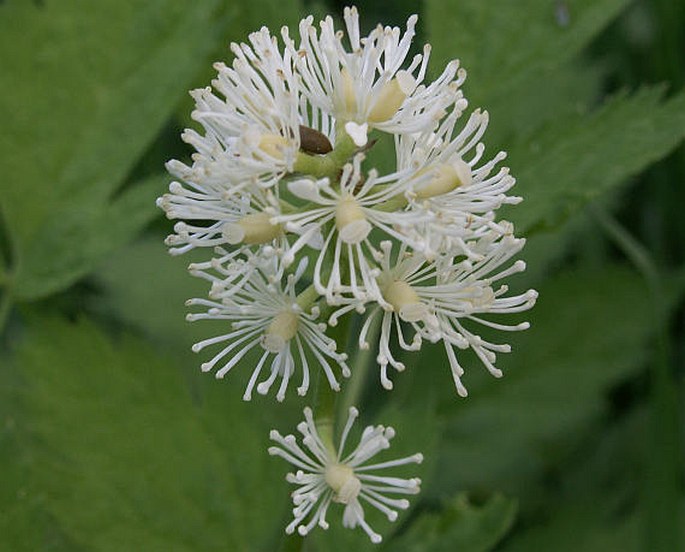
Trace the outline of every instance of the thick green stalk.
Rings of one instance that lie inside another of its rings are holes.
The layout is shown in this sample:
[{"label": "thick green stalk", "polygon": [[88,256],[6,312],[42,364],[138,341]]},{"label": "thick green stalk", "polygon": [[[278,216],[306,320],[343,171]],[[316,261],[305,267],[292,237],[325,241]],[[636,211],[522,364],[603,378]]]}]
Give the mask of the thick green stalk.
[{"label": "thick green stalk", "polygon": [[319,296],[315,289],[314,285],[312,284],[299,294],[296,299],[297,304],[304,310],[309,310],[310,307],[318,300]]},{"label": "thick green stalk", "polygon": [[338,125],[337,131],[337,142],[335,148],[328,154],[336,165],[341,168],[353,158],[354,154],[360,149],[354,143],[351,138],[344,129],[344,125]]},{"label": "thick green stalk", "polygon": [[322,178],[326,177],[333,180],[340,169],[329,155],[312,155],[301,152],[298,155],[293,168],[298,173],[317,178]]},{"label": "thick green stalk", "polygon": [[381,317],[377,317],[374,321],[367,337],[370,347],[364,350],[358,349],[356,343],[352,343],[357,352],[352,359],[352,375],[346,386],[344,394],[341,401],[341,406],[339,411],[343,416],[351,406],[358,406],[366,383],[369,370],[375,365],[375,349],[372,344],[377,343]]},{"label": "thick green stalk", "polygon": [[337,133],[338,139],[334,149],[327,154],[319,155],[313,155],[303,152],[298,153],[294,166],[295,172],[300,173],[317,178],[328,178],[333,182],[337,180],[341,170],[346,163],[348,163],[359,149],[354,143],[342,126],[339,126]]},{"label": "thick green stalk", "polygon": [[[320,371],[318,379],[316,406],[314,410],[316,427],[323,442],[332,456],[336,456],[337,452],[334,442],[334,432],[335,428],[337,392],[331,389],[328,381],[324,374]],[[338,326],[334,328],[331,336],[336,342],[339,348],[345,350],[349,337],[348,333],[349,323],[349,317],[343,317]]]},{"label": "thick green stalk", "polygon": [[380,204],[375,207],[376,210],[386,212],[393,212],[401,210],[405,208],[408,204],[407,198],[403,195],[398,195],[391,199]]},{"label": "thick green stalk", "polygon": [[[333,457],[337,455],[334,443],[334,433],[335,425],[337,392],[332,390],[324,374],[320,371],[319,373],[317,395],[317,405],[315,411],[316,425],[323,442]],[[344,316],[339,321],[337,326],[333,327],[330,335],[334,340],[337,345],[337,350],[348,351],[349,333],[349,316]],[[349,265],[344,252],[341,264],[343,268],[342,278],[347,277],[346,269]]]},{"label": "thick green stalk", "polygon": [[[334,438],[336,414],[336,404],[339,393],[331,389],[328,380],[321,369],[318,374],[314,412],[316,429],[329,454],[334,457],[337,455]],[[306,545],[306,539],[298,534],[283,536],[278,552],[304,552]],[[348,317],[344,317],[340,324],[334,328],[331,336],[336,342],[340,348],[345,348],[349,339],[348,330]],[[312,293],[309,288],[300,295],[309,297]]]}]

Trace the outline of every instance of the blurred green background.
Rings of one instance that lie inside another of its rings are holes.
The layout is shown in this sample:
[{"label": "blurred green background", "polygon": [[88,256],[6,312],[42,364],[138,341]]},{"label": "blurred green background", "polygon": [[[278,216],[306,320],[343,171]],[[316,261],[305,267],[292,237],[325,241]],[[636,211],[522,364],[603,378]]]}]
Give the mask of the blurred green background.
[{"label": "blurred green background", "polygon": [[504,213],[529,240],[523,255],[530,268],[511,285],[541,291],[529,331],[510,337],[515,352],[500,361],[506,377],[493,381],[475,359],[464,359],[469,399],[457,398],[441,350],[428,350],[397,377],[393,393],[382,392],[373,369],[367,381],[358,381],[363,423],[391,423],[399,430],[391,456],[423,450],[424,491],[395,524],[369,516],[385,543],[375,548],[361,531],[342,530],[336,511],[330,513],[331,529],[301,541],[281,538],[290,511],[284,463],[265,454],[269,428],[291,433],[304,405],[293,397],[281,405],[262,397],[242,403],[245,370],[218,382],[201,372],[189,345],[212,332],[208,325],[184,323],[184,299],[206,294],[205,285],[184,272],[190,258],[170,258],[161,242],[172,226],[153,205],[168,183],[163,162],[190,156],[179,136],[193,108],[186,90],[209,83],[212,61],[230,58],[227,45],[266,24],[274,31],[307,15],[341,14],[344,3],[285,0],[135,0],[3,0],[0,11],[0,551],[270,551],[279,550],[506,551],[684,551],[685,491],[683,484],[685,340],[685,92],[685,3],[681,0],[407,0],[358,2],[366,31],[379,22],[403,26],[409,13],[420,13],[418,45],[431,42],[433,74],[457,57],[470,74],[464,89],[471,106],[489,109],[492,121],[485,139],[491,155],[504,148],[524,202]]}]

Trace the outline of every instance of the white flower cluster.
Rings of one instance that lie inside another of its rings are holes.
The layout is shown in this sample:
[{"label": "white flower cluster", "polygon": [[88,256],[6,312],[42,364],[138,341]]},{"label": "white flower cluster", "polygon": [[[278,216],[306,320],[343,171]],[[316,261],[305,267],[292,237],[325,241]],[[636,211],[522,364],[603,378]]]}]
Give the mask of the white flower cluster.
[{"label": "white flower cluster", "polygon": [[[490,321],[486,315],[524,311],[534,305],[535,291],[508,297],[503,278],[526,267],[522,261],[509,263],[525,242],[514,237],[512,224],[494,219],[497,207],[521,199],[505,195],[515,181],[506,168],[496,169],[504,154],[483,161],[487,113],[476,110],[461,128],[457,125],[467,105],[460,88],[466,74],[453,60],[434,82],[425,82],[430,46],[406,63],[417,17],[409,18],[406,30],[379,26],[362,39],[355,7],[344,11],[346,37],[327,16],[316,28],[310,16],[300,23],[298,42],[283,28],[281,45],[266,27],[250,36],[250,44],[232,44],[233,65],[215,64],[218,74],[211,87],[193,92],[197,107],[192,116],[205,129],[203,134],[187,129],[182,138],[196,149],[190,166],[170,160],[168,170],[179,179],[158,202],[169,218],[179,219],[167,241],[175,255],[199,247],[214,248],[215,256],[208,262],[190,266],[192,272],[211,281],[210,300],[193,300],[190,304],[208,307],[206,313],[189,315],[189,319],[212,318],[232,321],[230,332],[195,345],[196,351],[219,341],[227,345],[202,369],[209,370],[234,353],[216,373],[220,378],[257,343],[265,350],[244,395],[247,400],[266,360],[274,354],[268,377],[256,390],[266,393],[277,376],[283,379],[276,397],[282,399],[295,372],[302,372],[301,395],[307,391],[309,379],[306,348],[322,367],[332,388],[339,389],[337,374],[349,375],[344,356],[325,331],[341,317],[356,312],[364,317],[358,345],[366,349],[370,325],[381,314],[378,361],[383,387],[393,387],[386,368],[403,369],[396,350],[417,351],[423,340],[443,343],[458,393],[466,396],[457,350],[471,348],[494,376],[502,373],[495,367],[496,353],[509,351],[509,345],[488,342],[476,333],[479,324],[507,331],[526,328],[528,324],[504,325]],[[372,131],[393,136],[397,169],[386,175],[364,167],[365,157],[373,152]]]},{"label": "white flower cluster", "polygon": [[[425,341],[443,345],[458,395],[466,396],[458,352],[470,348],[492,375],[500,377],[496,353],[510,352],[509,344],[492,342],[478,335],[480,326],[510,332],[527,328],[527,322],[511,325],[492,321],[491,315],[518,313],[534,306],[536,291],[509,296],[505,278],[526,268],[524,262],[512,260],[525,243],[514,235],[513,224],[496,218],[498,208],[521,200],[506,194],[516,181],[501,164],[504,152],[487,159],[482,141],[488,122],[487,112],[478,110],[464,117],[467,103],[460,88],[467,74],[453,60],[433,82],[426,80],[430,46],[410,57],[417,17],[410,17],[404,34],[399,28],[377,26],[367,37],[361,37],[357,9],[344,9],[345,32],[336,29],[330,16],[315,26],[311,16],[301,21],[297,40],[283,27],[280,41],[265,28],[250,35],[248,43],[232,44],[233,63],[215,65],[218,74],[211,87],[191,92],[197,106],[192,115],[203,131],[186,130],[182,137],[195,150],[190,165],[172,159],[166,167],[177,179],[157,202],[170,219],[178,219],[167,242],[173,255],[204,248],[208,260],[190,265],[190,272],[211,284],[207,299],[192,299],[187,304],[202,308],[187,319],[226,320],[226,332],[195,344],[193,351],[219,346],[202,368],[222,378],[245,358],[255,361],[243,398],[276,389],[276,399],[283,400],[293,378],[300,396],[308,393],[312,370],[336,392],[350,372],[342,344],[331,333],[341,319],[355,319],[359,348],[376,348],[381,383],[387,390],[393,387],[387,369],[404,370],[398,352],[419,350]],[[300,449],[292,436],[271,435],[281,446],[270,449],[301,469],[288,479],[301,487],[293,494],[295,519],[287,529],[305,534],[316,524],[326,528],[326,511],[331,501],[345,503],[344,526],[361,526],[375,543],[381,539],[364,520],[360,498],[393,518],[409,503],[382,494],[418,492],[418,481],[366,475],[364,470],[420,461],[420,456],[362,468],[364,461],[389,444],[392,429],[367,427],[357,450],[343,459],[341,450],[357,410],[352,410],[337,453],[323,445],[317,435],[311,411],[305,410],[306,422],[300,428],[309,454]],[[393,169],[383,173],[373,167],[379,139],[394,148]]]},{"label": "white flower cluster", "polygon": [[317,525],[325,529],[329,528],[326,517],[331,501],[345,505],[343,516],[343,526],[350,528],[361,526],[375,544],[381,542],[382,537],[373,531],[365,520],[361,499],[381,511],[391,522],[398,518],[397,508],[403,510],[409,508],[409,501],[404,498],[395,498],[385,495],[413,495],[420,491],[420,478],[407,479],[377,475],[370,472],[423,461],[423,455],[419,453],[399,459],[373,464],[365,462],[390,446],[390,440],[396,435],[392,427],[368,426],[364,429],[359,444],[351,453],[345,455],[343,451],[350,431],[358,415],[357,408],[351,407],[338,447],[327,446],[317,430],[311,409],[304,408],[305,420],[296,427],[302,436],[302,442],[305,448],[300,447],[294,435],[282,436],[274,429],[269,437],[279,445],[269,447],[269,454],[280,456],[298,468],[296,472],[287,474],[287,481],[299,487],[292,494],[294,503],[293,520],[286,528],[287,533],[293,533],[297,529],[300,535],[306,535]]}]

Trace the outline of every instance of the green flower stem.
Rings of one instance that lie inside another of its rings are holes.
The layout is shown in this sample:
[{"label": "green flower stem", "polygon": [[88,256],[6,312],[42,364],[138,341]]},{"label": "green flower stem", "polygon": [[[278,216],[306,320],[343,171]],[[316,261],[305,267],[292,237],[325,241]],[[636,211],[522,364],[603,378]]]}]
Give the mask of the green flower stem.
[{"label": "green flower stem", "polygon": [[337,141],[334,149],[328,154],[336,165],[341,168],[356,154],[359,149],[344,129],[344,124],[338,124],[336,131]]},{"label": "green flower stem", "polygon": [[313,304],[320,298],[319,294],[317,293],[313,284],[312,284],[303,291],[298,295],[297,294],[296,302],[299,307],[306,311],[308,311]]},{"label": "green flower stem", "polygon": [[367,336],[367,340],[371,345],[368,349],[363,350],[359,349],[353,358],[351,364],[353,365],[351,378],[347,384],[344,395],[342,399],[339,412],[344,416],[350,407],[358,405],[366,383],[369,370],[375,365],[375,349],[372,344],[377,342],[380,329],[380,321],[383,317],[378,317],[372,322],[372,326]]},{"label": "green flower stem", "polygon": [[[337,392],[330,388],[327,378],[320,372],[318,379],[317,399],[316,406],[314,410],[316,427],[319,434],[328,451],[333,456],[337,455],[336,448],[334,442],[334,436],[336,413]],[[345,349],[349,338],[348,331],[349,324],[346,316],[333,330],[331,337],[335,340],[339,347]]]},{"label": "green flower stem", "polygon": [[[337,455],[334,439],[336,412],[337,392],[331,388],[327,379],[324,375],[320,373],[318,383],[316,407],[315,408],[315,424],[321,438],[327,449],[333,456]],[[331,337],[335,340],[339,347],[345,348],[348,340],[348,324],[346,318],[333,331]]]},{"label": "green flower stem", "polygon": [[279,205],[282,213],[290,213],[299,212],[298,208],[282,198],[279,198]]},{"label": "green flower stem", "polygon": [[376,210],[386,212],[393,212],[404,209],[407,206],[408,202],[407,198],[403,195],[398,195],[391,199],[382,203],[378,204],[375,208]]},{"label": "green flower stem", "polygon": [[315,424],[320,437],[328,452],[333,456],[337,454],[334,442],[334,432],[335,416],[336,392],[330,388],[328,382],[323,375],[320,375],[316,401],[315,416]]},{"label": "green flower stem", "polygon": [[301,152],[299,152],[293,167],[295,172],[310,176],[317,178],[328,178],[335,181],[336,176],[340,169],[330,155],[312,155]]},{"label": "green flower stem", "polygon": [[[334,435],[336,412],[336,406],[337,392],[331,389],[326,377],[321,373],[319,373],[317,395],[317,404],[315,410],[315,423],[321,439],[332,456],[336,456],[337,452],[334,443]],[[336,326],[332,328],[331,335],[340,350],[346,351],[348,346],[349,338],[349,317],[343,317]],[[347,276],[346,270],[349,265],[345,254],[343,254],[341,261],[343,279]]]},{"label": "green flower stem", "polygon": [[651,364],[651,375],[649,433],[645,440],[647,444],[645,488],[646,509],[645,524],[645,545],[647,550],[682,550],[682,534],[679,528],[680,497],[679,497],[681,461],[678,398],[678,389],[671,368],[671,346],[668,334],[667,302],[665,296],[663,278],[647,250],[615,220],[605,212],[597,208],[595,214],[598,222],[643,276],[647,283],[652,300],[654,326],[656,330],[656,351]]},{"label": "green flower stem", "polygon": [[[302,152],[298,154],[294,167],[294,171],[319,178],[325,177],[329,178],[332,184],[338,184],[341,169],[359,149],[344,129],[344,124],[340,121],[336,130],[337,141],[334,148],[330,153],[323,155],[310,155]],[[319,373],[315,414],[315,422],[317,430],[325,446],[333,456],[337,454],[334,443],[334,437],[337,393],[331,389],[326,377]],[[332,333],[332,337],[343,350],[347,347],[349,328],[348,316],[344,318]],[[318,295],[311,285],[297,299],[298,304],[304,308],[316,301]],[[348,262],[343,262],[341,266],[347,266]]]}]

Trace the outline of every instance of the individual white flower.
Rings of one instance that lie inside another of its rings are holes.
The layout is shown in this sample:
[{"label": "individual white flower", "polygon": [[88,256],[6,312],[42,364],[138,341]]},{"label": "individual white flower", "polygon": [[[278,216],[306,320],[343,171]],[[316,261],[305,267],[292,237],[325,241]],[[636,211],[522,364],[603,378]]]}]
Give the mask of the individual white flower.
[{"label": "individual white flower", "polygon": [[384,513],[391,522],[398,518],[397,510],[409,508],[409,500],[402,498],[392,498],[386,495],[411,495],[420,492],[420,478],[405,479],[389,476],[377,475],[371,472],[413,463],[421,463],[424,457],[419,453],[395,460],[367,465],[368,460],[389,447],[395,432],[391,427],[377,426],[366,426],[358,446],[349,454],[344,453],[345,444],[351,428],[358,415],[357,408],[351,407],[337,450],[323,441],[316,427],[311,408],[304,408],[305,420],[296,426],[302,437],[304,448],[299,445],[294,435],[281,436],[278,431],[273,429],[269,437],[279,445],[269,447],[269,454],[280,456],[295,466],[297,471],[286,476],[287,481],[299,487],[292,493],[294,519],[285,529],[289,535],[297,529],[300,535],[306,535],[317,525],[324,529],[329,527],[326,517],[331,501],[345,505],[343,516],[343,526],[347,528],[361,527],[375,544],[383,539],[366,522],[361,500]]},{"label": "individual white flower", "polygon": [[[279,229],[268,226],[269,210],[279,207],[277,182],[287,173],[292,172],[301,145],[299,108],[300,100],[288,52],[280,53],[275,37],[264,28],[250,35],[250,44],[230,44],[235,57],[231,68],[222,63],[214,64],[219,76],[212,82],[221,99],[209,87],[190,92],[197,104],[192,117],[203,126],[204,136],[188,128],[181,137],[197,151],[192,155],[193,165],[189,167],[177,160],[168,161],[166,169],[184,183],[173,182],[165,195],[158,200],[158,206],[164,209],[169,218],[210,223],[206,226],[180,222],[168,240],[173,253],[181,253],[198,246],[210,247],[239,241],[240,227],[257,235],[245,237],[268,242],[269,234],[277,234]],[[252,217],[242,222],[240,217]]]},{"label": "individual white flower", "polygon": [[325,334],[325,324],[316,322],[319,313],[316,307],[306,311],[311,295],[305,290],[300,296],[296,295],[296,286],[306,268],[306,258],[301,261],[295,273],[286,275],[274,258],[268,267],[258,265],[250,272],[249,277],[240,287],[232,286],[223,293],[218,279],[213,287],[213,296],[221,297],[221,301],[191,299],[187,305],[208,307],[207,312],[190,314],[186,317],[191,321],[202,319],[225,320],[231,324],[231,331],[197,343],[193,347],[193,352],[198,352],[211,345],[224,344],[222,349],[209,361],[200,365],[203,371],[210,371],[227,358],[226,363],[217,370],[216,377],[221,379],[252,349],[260,347],[263,351],[247,385],[243,398],[250,401],[254,387],[267,361],[271,358],[268,376],[256,386],[259,394],[266,394],[278,377],[282,380],[276,395],[277,400],[283,401],[290,380],[299,368],[302,373],[302,381],[297,390],[300,395],[306,395],[310,382],[309,358],[313,357],[322,369],[332,389],[339,390],[340,386],[332,366],[336,365],[344,377],[349,377],[350,372],[346,362],[347,354],[336,353],[336,342]]},{"label": "individual white flower", "polygon": [[[429,218],[425,227],[416,229],[417,233],[421,234],[429,245],[424,252],[429,255],[447,251],[465,255],[473,259],[473,254],[466,245],[467,241],[493,229],[504,233],[505,229],[495,223],[494,211],[505,204],[515,204],[521,201],[520,197],[505,195],[516,182],[506,167],[494,172],[496,167],[507,155],[500,151],[495,157],[479,166],[485,150],[484,144],[480,141],[488,125],[488,113],[477,110],[470,116],[463,129],[455,134],[456,123],[466,105],[458,101],[436,131],[400,136],[397,141],[397,155],[398,171],[413,167],[418,177],[410,195],[416,206],[430,211],[434,216]],[[432,177],[428,180],[424,178],[427,174]]]},{"label": "individual white flower", "polygon": [[374,128],[393,133],[415,132],[432,128],[443,115],[444,109],[460,95],[459,87],[465,76],[465,71],[458,71],[458,61],[453,61],[448,64],[441,76],[428,86],[422,84],[425,77],[430,50],[428,45],[403,69],[415,32],[416,14],[408,19],[406,32],[402,36],[399,28],[384,27],[380,25],[364,38],[360,37],[358,10],[353,7],[344,9],[344,19],[351,50],[347,50],[343,42],[344,34],[334,28],[333,19],[329,16],[320,22],[321,31],[318,35],[311,16],[302,20],[299,27],[300,43],[298,47],[290,37],[286,27],[282,30],[283,39],[295,62],[303,93],[311,104],[344,124],[344,128],[358,146],[366,145],[368,129]]},{"label": "individual white flower", "polygon": [[318,293],[325,296],[329,304],[340,303],[343,294],[351,294],[357,300],[383,300],[376,281],[379,271],[376,264],[381,255],[370,239],[370,235],[374,227],[386,236],[402,241],[407,241],[408,230],[421,223],[423,217],[432,216],[424,212],[418,213],[392,207],[392,203],[399,199],[401,205],[406,204],[405,195],[408,185],[396,173],[380,178],[374,169],[364,179],[361,169],[363,154],[357,154],[351,164],[344,165],[339,186],[333,186],[328,179],[315,180],[307,179],[296,180],[289,183],[290,192],[308,204],[298,212],[276,216],[271,219],[272,223],[283,225],[286,230],[300,234],[299,238],[293,242],[283,258],[286,265],[294,261],[298,252],[318,233],[323,234],[323,242],[315,264],[313,280]]},{"label": "individual white flower", "polygon": [[[169,188],[170,192],[158,199],[158,204],[166,213],[168,218],[182,220],[174,225],[175,234],[168,236],[165,242],[170,248],[170,253],[175,255],[184,253],[196,247],[213,247],[223,245],[237,245],[258,246],[271,243],[283,237],[283,228],[270,223],[271,218],[280,213],[278,200],[272,192],[256,189],[250,194],[237,194],[226,192],[220,195],[200,193],[185,188],[177,182],[172,182]],[[205,226],[186,221],[210,222]]]},{"label": "individual white flower", "polygon": [[[400,372],[405,366],[392,355],[391,346],[393,335],[402,349],[412,351],[420,349],[422,337],[432,342],[443,341],[458,395],[467,396],[467,391],[460,379],[464,372],[457,359],[455,349],[472,349],[490,373],[501,378],[502,372],[495,367],[496,353],[510,352],[511,348],[508,344],[498,344],[487,341],[470,329],[474,324],[505,331],[517,331],[529,328],[527,321],[512,326],[493,322],[481,315],[518,313],[530,309],[536,301],[537,293],[533,290],[514,296],[505,296],[508,290],[507,285],[493,286],[510,275],[525,270],[525,262],[517,261],[506,268],[502,268],[523,246],[526,240],[513,238],[513,228],[509,225],[509,231],[503,235],[495,231],[491,231],[469,246],[479,260],[463,258],[460,262],[452,259],[427,260],[424,256],[408,251],[406,247],[401,247],[394,264],[391,263],[391,245],[389,241],[382,244],[385,253],[382,264],[382,273],[378,276],[379,285],[388,306],[377,306],[371,310],[360,331],[359,344],[361,348],[368,348],[367,336],[374,318],[382,311],[378,358],[381,382],[386,389],[393,389],[387,374],[388,364]],[[403,323],[413,328],[414,336],[411,341],[405,338],[402,327]]]},{"label": "individual white flower", "polygon": [[299,148],[299,96],[289,51],[280,52],[276,39],[265,27],[249,36],[250,44],[230,44],[235,57],[231,67],[219,62],[214,65],[219,74],[211,84],[223,98],[217,97],[210,87],[190,92],[197,104],[192,117],[201,124],[205,132],[204,137],[191,130],[186,131],[183,138],[198,151],[193,156],[193,167],[189,168],[174,160],[167,165],[170,171],[191,184],[217,185],[224,188],[229,184],[236,189],[255,183],[265,187],[272,187],[285,172],[291,171]]},{"label": "individual white flower", "polygon": [[278,251],[270,246],[263,246],[257,250],[257,255],[248,249],[240,248],[229,251],[220,247],[215,248],[215,253],[219,257],[213,257],[210,261],[191,263],[188,268],[191,275],[207,280],[211,284],[209,298],[215,300],[221,300],[241,291],[246,283],[250,281],[255,271],[262,269],[268,273]]}]

